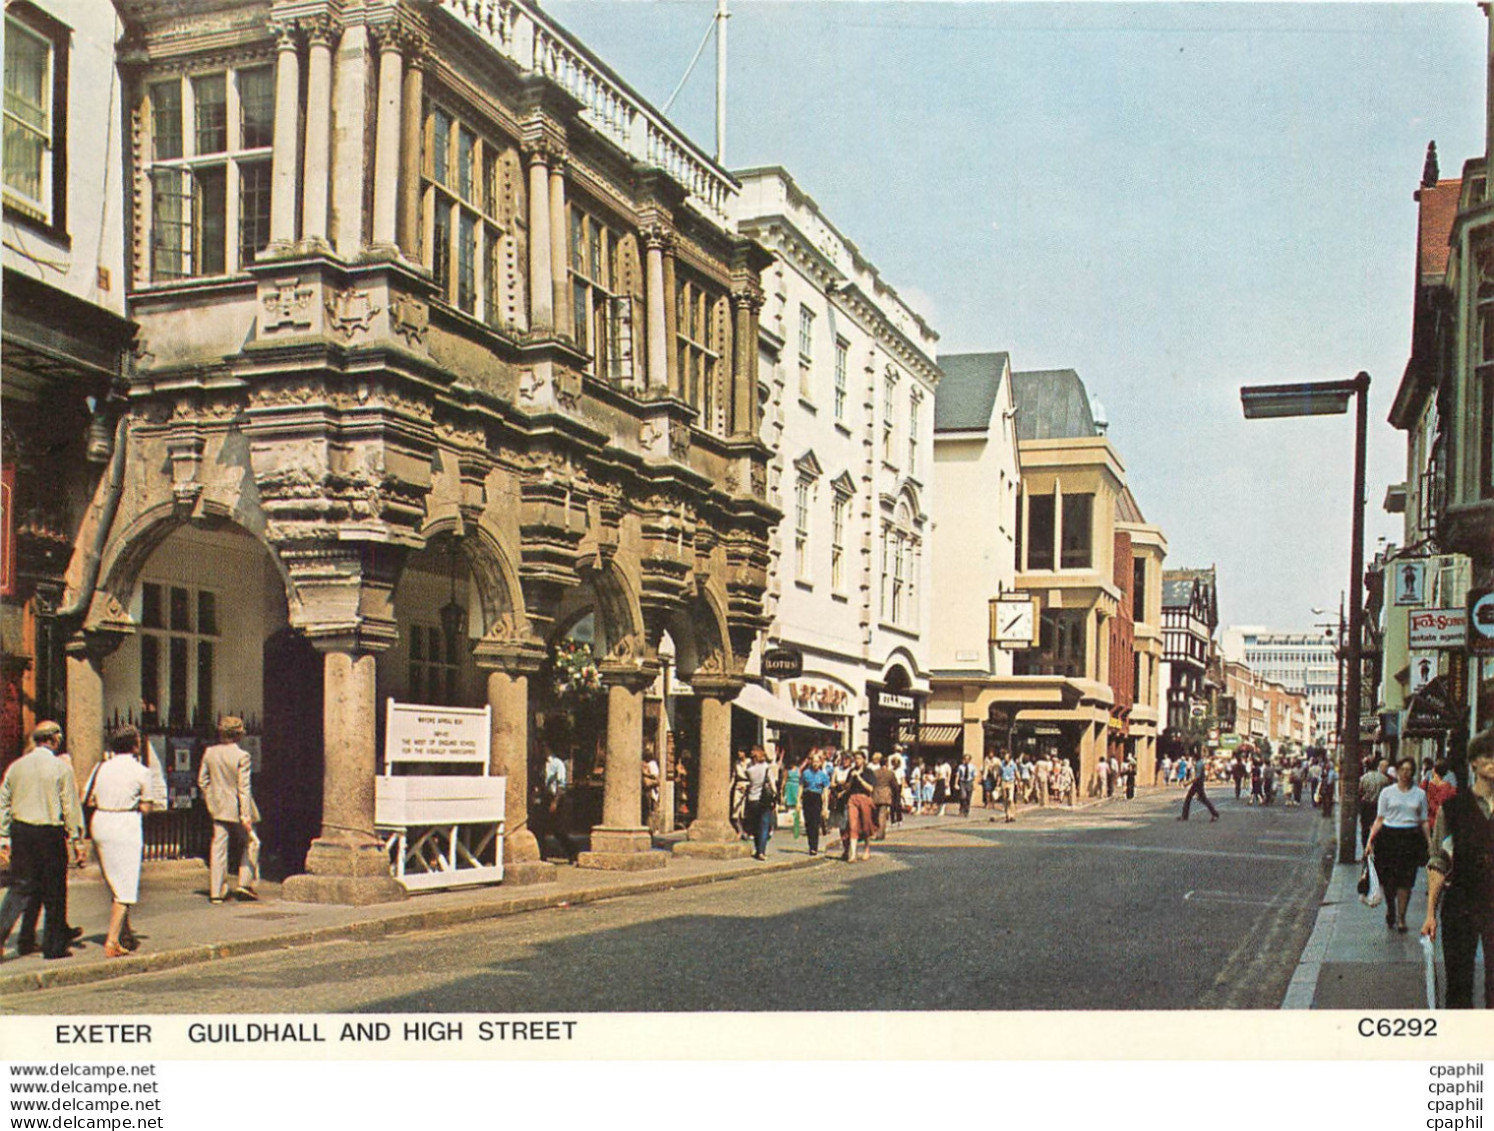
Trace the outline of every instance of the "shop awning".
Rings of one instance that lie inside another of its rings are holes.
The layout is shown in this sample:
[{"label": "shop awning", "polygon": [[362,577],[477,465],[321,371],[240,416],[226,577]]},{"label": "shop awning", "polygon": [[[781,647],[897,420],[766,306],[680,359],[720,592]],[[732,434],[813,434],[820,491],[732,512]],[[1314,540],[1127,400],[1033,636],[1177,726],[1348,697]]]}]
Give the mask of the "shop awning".
[{"label": "shop awning", "polygon": [[757,684],[747,683],[733,702],[733,705],[758,716],[770,724],[836,733],[836,728],[821,722],[802,712],[776,697]]},{"label": "shop awning", "polygon": [[901,724],[899,741],[905,744],[932,745],[960,745],[963,737],[963,726],[957,723],[953,724],[924,723],[918,726],[905,722]]}]

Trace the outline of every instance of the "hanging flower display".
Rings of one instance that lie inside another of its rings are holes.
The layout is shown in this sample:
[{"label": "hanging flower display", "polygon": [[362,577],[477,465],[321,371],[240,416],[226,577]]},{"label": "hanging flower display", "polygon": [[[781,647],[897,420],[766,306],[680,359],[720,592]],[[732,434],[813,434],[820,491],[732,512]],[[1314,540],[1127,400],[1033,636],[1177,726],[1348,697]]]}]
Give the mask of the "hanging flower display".
[{"label": "hanging flower display", "polygon": [[550,651],[553,670],[553,687],[558,698],[590,698],[601,690],[601,678],[594,654],[589,644],[567,639],[555,644]]}]

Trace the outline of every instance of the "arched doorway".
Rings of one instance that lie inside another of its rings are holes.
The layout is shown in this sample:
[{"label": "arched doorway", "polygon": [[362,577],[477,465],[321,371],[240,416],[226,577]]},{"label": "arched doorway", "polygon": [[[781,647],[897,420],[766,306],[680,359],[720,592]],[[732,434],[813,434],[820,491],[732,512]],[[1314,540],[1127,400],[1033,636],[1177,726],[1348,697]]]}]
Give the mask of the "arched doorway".
[{"label": "arched doorway", "polygon": [[130,723],[140,728],[151,758],[166,778],[168,806],[146,819],[146,853],[151,859],[204,854],[211,826],[195,786],[203,749],[215,741],[217,720],[226,714],[242,717],[254,769],[253,788],[262,815],[263,865],[267,875],[280,876],[301,870],[307,845],[319,830],[322,798],[321,661],[307,642],[289,628],[285,583],[267,547],[230,522],[211,525],[175,525],[142,546],[133,578],[113,586],[135,629],[103,663],[104,725]]}]

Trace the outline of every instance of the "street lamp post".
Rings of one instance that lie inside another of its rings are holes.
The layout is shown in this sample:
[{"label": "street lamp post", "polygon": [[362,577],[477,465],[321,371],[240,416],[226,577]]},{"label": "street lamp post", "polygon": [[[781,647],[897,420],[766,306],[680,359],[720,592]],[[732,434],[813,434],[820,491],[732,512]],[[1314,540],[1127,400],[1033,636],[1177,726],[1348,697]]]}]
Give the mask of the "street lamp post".
[{"label": "street lamp post", "polygon": [[1347,413],[1350,397],[1356,399],[1356,431],[1348,609],[1344,701],[1339,720],[1341,757],[1340,778],[1339,862],[1354,863],[1357,853],[1357,813],[1358,784],[1362,767],[1360,748],[1360,715],[1362,708],[1362,664],[1364,588],[1363,536],[1365,497],[1365,471],[1369,375],[1361,371],[1353,380],[1245,387],[1240,390],[1243,410],[1247,420]]}]

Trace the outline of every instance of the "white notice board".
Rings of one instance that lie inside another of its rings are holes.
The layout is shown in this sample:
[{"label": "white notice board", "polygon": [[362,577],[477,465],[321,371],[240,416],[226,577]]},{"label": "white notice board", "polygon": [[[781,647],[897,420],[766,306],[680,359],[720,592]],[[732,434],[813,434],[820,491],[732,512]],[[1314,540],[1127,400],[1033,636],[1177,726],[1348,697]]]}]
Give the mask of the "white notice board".
[{"label": "white notice board", "polygon": [[485,771],[489,761],[491,737],[491,708],[458,708],[402,703],[389,699],[387,706],[385,760],[386,768],[399,763],[480,764]]}]

